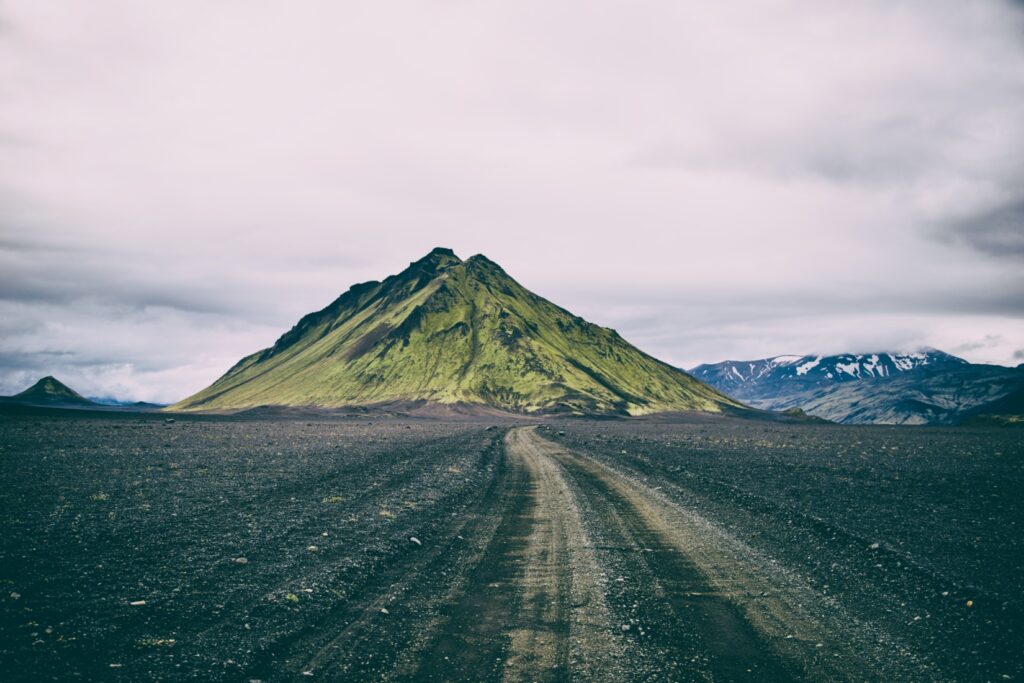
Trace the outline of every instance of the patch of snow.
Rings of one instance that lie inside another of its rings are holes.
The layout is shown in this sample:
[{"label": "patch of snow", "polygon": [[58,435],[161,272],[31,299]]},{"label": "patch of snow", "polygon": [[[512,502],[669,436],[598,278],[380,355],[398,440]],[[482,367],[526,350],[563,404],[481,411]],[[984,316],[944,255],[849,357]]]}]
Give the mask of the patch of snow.
[{"label": "patch of snow", "polygon": [[858,377],[860,365],[857,361],[850,363],[836,363],[835,365],[836,369],[847,374],[854,377]]},{"label": "patch of snow", "polygon": [[817,355],[814,360],[806,362],[798,366],[796,370],[798,376],[806,374],[809,371],[820,364],[822,357]]}]

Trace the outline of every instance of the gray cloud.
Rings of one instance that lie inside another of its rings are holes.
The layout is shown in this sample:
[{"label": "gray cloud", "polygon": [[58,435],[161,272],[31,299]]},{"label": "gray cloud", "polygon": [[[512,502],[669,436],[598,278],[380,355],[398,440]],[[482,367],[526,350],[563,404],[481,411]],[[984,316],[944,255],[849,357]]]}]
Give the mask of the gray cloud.
[{"label": "gray cloud", "polygon": [[1020,184],[1024,176],[1024,15],[1018,3],[949,0],[756,2],[544,3],[422,5],[394,13],[383,5],[340,3],[128,3],[100,0],[81,7],[15,0],[0,11],[0,386],[13,392],[37,374],[56,374],[89,393],[168,401],[200,388],[245,354],[267,345],[304,313],[323,306],[354,282],[382,278],[438,245],[489,255],[527,286],[678,365],[776,353],[908,346],[967,347],[990,334],[1003,341],[965,351],[972,360],[1010,362],[1024,335]]},{"label": "gray cloud", "polygon": [[[1019,258],[1024,255],[1024,196],[1022,198],[964,219],[957,220],[948,226],[942,236],[965,244],[981,252],[999,257]],[[1020,180],[1024,184],[1024,176]]]}]

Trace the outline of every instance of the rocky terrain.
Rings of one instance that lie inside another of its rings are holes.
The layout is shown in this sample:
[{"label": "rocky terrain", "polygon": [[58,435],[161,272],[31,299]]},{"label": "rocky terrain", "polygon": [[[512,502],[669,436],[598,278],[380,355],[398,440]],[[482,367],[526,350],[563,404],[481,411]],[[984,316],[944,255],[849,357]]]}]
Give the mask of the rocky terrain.
[{"label": "rocky terrain", "polygon": [[51,414],[0,415],[0,501],[5,531],[0,541],[0,667],[6,680],[551,680],[1016,680],[1024,673],[1022,505],[1024,448],[1013,430],[865,427],[767,422],[708,416],[538,423],[338,418],[283,419],[135,414]]}]

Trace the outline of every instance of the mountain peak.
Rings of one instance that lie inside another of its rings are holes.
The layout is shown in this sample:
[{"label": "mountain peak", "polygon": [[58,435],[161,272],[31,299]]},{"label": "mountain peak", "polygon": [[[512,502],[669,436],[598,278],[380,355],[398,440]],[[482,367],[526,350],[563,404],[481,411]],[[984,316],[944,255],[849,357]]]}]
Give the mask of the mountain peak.
[{"label": "mountain peak", "polygon": [[33,402],[58,403],[72,403],[87,404],[91,402],[52,376],[45,376],[39,380],[31,387],[11,398],[22,401]]},{"label": "mountain peak", "polygon": [[455,253],[452,249],[443,247],[435,247],[426,255],[417,261],[410,265],[422,264],[451,265],[462,263],[462,261]]},{"label": "mountain peak", "polygon": [[271,348],[244,358],[208,388],[171,408],[187,410],[233,410],[267,405],[335,407],[378,405],[463,404],[521,412],[624,413],[700,410],[716,412],[741,405],[682,372],[644,354],[610,330],[588,323],[525,289],[494,262],[479,254],[462,261],[449,249],[438,247],[397,275],[350,290],[325,309],[306,316]]}]

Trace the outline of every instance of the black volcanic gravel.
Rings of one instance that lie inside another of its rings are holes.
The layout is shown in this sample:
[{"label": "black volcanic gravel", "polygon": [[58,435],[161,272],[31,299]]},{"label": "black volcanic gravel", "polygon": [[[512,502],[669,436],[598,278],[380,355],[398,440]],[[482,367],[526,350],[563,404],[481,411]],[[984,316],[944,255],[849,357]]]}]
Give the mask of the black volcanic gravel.
[{"label": "black volcanic gravel", "polygon": [[967,429],[873,426],[801,425],[698,419],[670,422],[653,419],[632,421],[568,422],[543,431],[546,437],[615,465],[732,532],[737,538],[786,566],[820,590],[835,595],[857,618],[879,622],[962,680],[1018,680],[1024,671],[1024,432],[1012,429]]},{"label": "black volcanic gravel", "polygon": [[410,535],[428,544],[437,529],[482,492],[500,454],[495,444],[501,435],[476,425],[431,422],[403,423],[197,420],[136,417],[129,419],[0,418],[3,530],[0,549],[0,669],[5,680],[66,680],[72,672],[90,678],[133,680],[184,677],[235,679],[270,647],[321,618],[336,602],[373,584],[375,573],[410,552]]},{"label": "black volcanic gravel", "polygon": [[[353,418],[298,420],[203,418],[113,414],[103,417],[0,414],[0,680],[291,680],[320,652],[338,680],[374,680],[411,664],[409,658],[436,651],[416,639],[452,607],[445,597],[488,586],[494,541],[522,501],[503,492],[515,481],[501,452],[506,424]],[[708,520],[826,597],[814,609],[827,609],[831,598],[854,620],[902,643],[917,670],[982,682],[1024,678],[1024,439],[1020,430],[822,426],[705,418],[550,422],[542,436],[608,463]],[[595,498],[580,507],[600,531]],[[515,605],[515,595],[498,590],[495,605]],[[500,642],[488,670],[500,677]],[[331,648],[337,634],[347,634],[343,653]],[[493,568],[507,582],[515,564]]]}]

